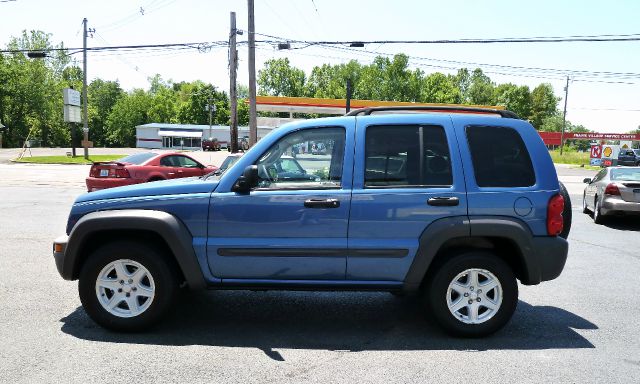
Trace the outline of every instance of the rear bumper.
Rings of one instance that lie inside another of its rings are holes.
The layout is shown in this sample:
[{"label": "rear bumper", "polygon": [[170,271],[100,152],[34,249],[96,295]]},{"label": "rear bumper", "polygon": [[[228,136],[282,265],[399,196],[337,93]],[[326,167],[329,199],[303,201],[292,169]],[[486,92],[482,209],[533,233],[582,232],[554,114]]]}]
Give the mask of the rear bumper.
[{"label": "rear bumper", "polygon": [[71,277],[67,277],[63,274],[63,270],[65,255],[69,238],[66,234],[55,239],[53,243],[53,254],[57,270],[62,277],[67,280],[71,280]]},{"label": "rear bumper", "polygon": [[566,262],[568,254],[568,243],[566,239],[559,237],[534,237],[532,240],[532,250],[531,254],[537,259],[540,271],[540,281],[546,281],[555,279],[561,274]]},{"label": "rear bumper", "polygon": [[138,179],[128,178],[103,178],[87,177],[86,180],[87,191],[90,192],[110,188],[135,184],[139,183]]},{"label": "rear bumper", "polygon": [[612,196],[603,198],[601,209],[601,214],[605,215],[609,214],[624,213],[629,213],[640,214],[640,202],[629,202],[624,200],[617,196]]}]

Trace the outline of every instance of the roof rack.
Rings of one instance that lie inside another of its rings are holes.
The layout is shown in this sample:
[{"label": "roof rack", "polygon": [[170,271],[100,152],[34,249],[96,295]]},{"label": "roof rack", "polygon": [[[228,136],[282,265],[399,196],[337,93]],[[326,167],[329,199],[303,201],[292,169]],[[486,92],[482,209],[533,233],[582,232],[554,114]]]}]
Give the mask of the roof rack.
[{"label": "roof rack", "polygon": [[521,119],[518,115],[512,111],[487,108],[447,106],[385,106],[381,107],[372,107],[353,110],[346,114],[346,116],[368,116],[375,112],[393,111],[402,112],[404,111],[409,112],[419,111],[432,112],[440,112],[482,114],[496,114],[504,118]]}]

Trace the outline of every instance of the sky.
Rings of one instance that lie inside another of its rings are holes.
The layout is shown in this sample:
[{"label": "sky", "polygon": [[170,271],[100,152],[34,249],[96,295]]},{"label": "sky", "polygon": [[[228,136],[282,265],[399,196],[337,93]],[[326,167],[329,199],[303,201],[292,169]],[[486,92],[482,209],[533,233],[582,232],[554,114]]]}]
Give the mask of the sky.
[{"label": "sky", "polygon": [[[255,0],[255,26],[258,40],[275,40],[266,35],[301,41],[338,41],[480,39],[551,36],[607,35],[640,34],[640,1],[548,0],[526,1],[475,1],[289,0]],[[312,47],[279,51],[275,46],[259,44],[256,53],[256,69],[260,70],[267,59],[288,57],[292,64],[309,74],[315,65],[345,63],[353,59],[368,65],[376,55],[408,54],[411,68],[419,68],[425,72],[455,73],[458,68],[481,68],[497,83],[509,82],[534,87],[543,82],[551,83],[557,97],[563,97],[557,107],[563,109],[566,77],[570,76],[567,103],[567,120],[597,132],[623,133],[640,127],[640,41],[627,42],[596,42],[505,44],[368,44],[363,48],[333,47]],[[82,19],[87,17],[89,27],[96,30],[88,41],[88,47],[176,43],[219,42],[228,40],[230,25],[230,12],[236,12],[238,29],[246,31],[248,26],[247,1],[199,0],[56,0],[0,0],[0,46],[5,47],[12,36],[19,36],[23,30],[40,30],[51,34],[51,41],[71,48],[82,47]],[[220,46],[207,50],[191,49],[118,52],[90,52],[87,61],[89,79],[118,80],[123,89],[148,88],[148,78],[156,74],[174,82],[200,80],[214,84],[222,91],[229,91],[228,47]],[[239,63],[238,83],[248,85],[247,32],[238,38]],[[582,76],[578,71],[630,73],[625,80],[600,74]],[[541,68],[545,70],[524,70],[512,67]],[[81,66],[82,55],[78,54],[73,56]]]}]

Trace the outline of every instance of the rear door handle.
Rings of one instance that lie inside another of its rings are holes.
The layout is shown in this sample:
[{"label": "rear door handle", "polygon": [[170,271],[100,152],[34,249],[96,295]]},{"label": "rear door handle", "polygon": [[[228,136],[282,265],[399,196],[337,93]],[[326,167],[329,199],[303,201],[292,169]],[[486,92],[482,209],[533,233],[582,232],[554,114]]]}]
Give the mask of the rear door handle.
[{"label": "rear door handle", "polygon": [[340,205],[340,201],[337,199],[328,198],[330,199],[308,199],[304,201],[304,207],[311,208],[338,208]]},{"label": "rear door handle", "polygon": [[432,206],[458,206],[459,204],[459,199],[456,197],[433,197],[428,199],[427,203]]}]

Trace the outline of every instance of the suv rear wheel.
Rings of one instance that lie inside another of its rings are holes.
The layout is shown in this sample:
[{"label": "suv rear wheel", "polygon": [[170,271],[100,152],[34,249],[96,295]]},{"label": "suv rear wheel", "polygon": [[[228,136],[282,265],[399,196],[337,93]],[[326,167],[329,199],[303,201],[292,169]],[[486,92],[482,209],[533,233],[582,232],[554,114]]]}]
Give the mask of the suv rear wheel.
[{"label": "suv rear wheel", "polygon": [[175,298],[178,288],[178,280],[174,272],[169,266],[163,253],[156,249],[141,243],[125,241],[106,244],[94,251],[88,258],[80,272],[78,288],[81,301],[86,312],[95,322],[106,328],[119,331],[131,331],[145,329],[159,321],[168,310]]},{"label": "suv rear wheel", "polygon": [[511,318],[516,308],[518,297],[518,287],[514,273],[507,264],[496,256],[488,252],[477,251],[460,254],[449,259],[437,268],[432,274],[427,286],[428,291],[426,297],[428,301],[428,305],[435,319],[444,330],[452,335],[466,337],[481,337],[494,333],[505,325]]}]

